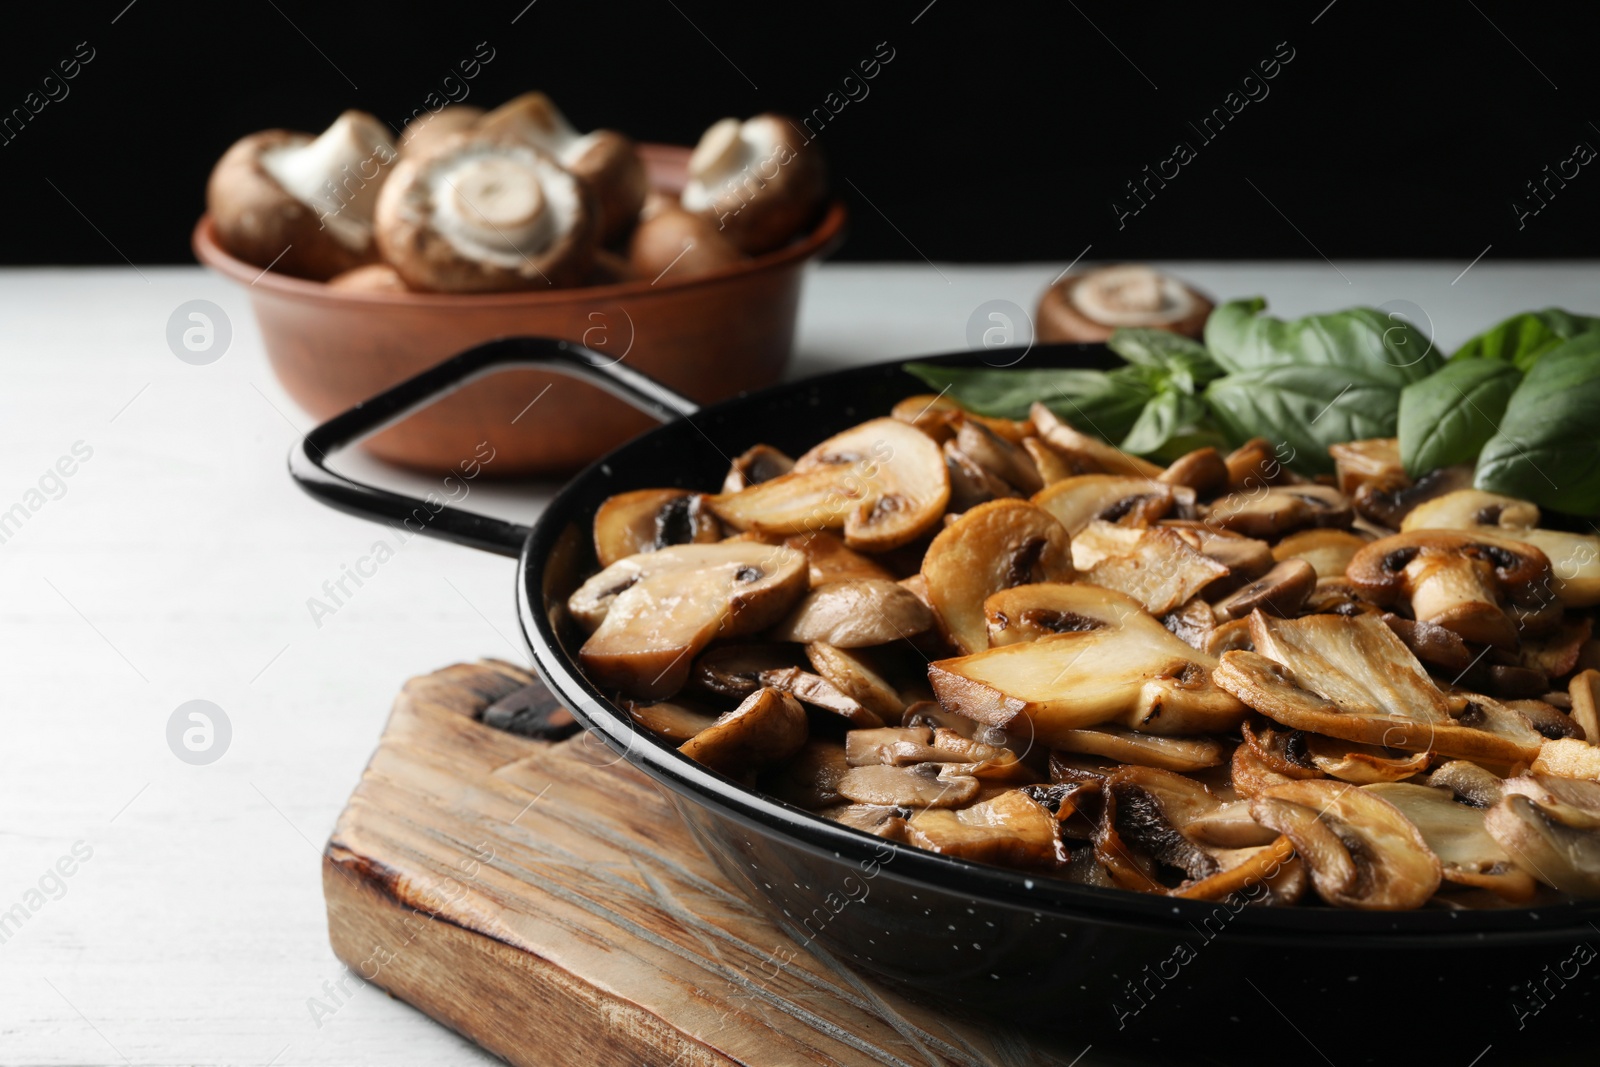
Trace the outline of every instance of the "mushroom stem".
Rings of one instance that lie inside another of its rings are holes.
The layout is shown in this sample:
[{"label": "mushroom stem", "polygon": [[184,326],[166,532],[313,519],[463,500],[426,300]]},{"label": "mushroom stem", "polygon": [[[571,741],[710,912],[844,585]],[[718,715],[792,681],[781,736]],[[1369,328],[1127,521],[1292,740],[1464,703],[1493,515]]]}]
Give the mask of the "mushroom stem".
[{"label": "mushroom stem", "polygon": [[1404,572],[1412,585],[1412,608],[1417,620],[1443,626],[1466,639],[1506,647],[1516,642],[1515,626],[1499,605],[1492,568],[1486,561],[1460,556],[1433,556],[1422,554],[1407,565]]},{"label": "mushroom stem", "polygon": [[357,249],[365,248],[371,241],[371,222],[383,168],[398,156],[383,127],[368,114],[347,110],[324,132],[307,144],[269,149],[262,154],[261,165],[290,195],[312,207],[325,227],[344,244]]}]

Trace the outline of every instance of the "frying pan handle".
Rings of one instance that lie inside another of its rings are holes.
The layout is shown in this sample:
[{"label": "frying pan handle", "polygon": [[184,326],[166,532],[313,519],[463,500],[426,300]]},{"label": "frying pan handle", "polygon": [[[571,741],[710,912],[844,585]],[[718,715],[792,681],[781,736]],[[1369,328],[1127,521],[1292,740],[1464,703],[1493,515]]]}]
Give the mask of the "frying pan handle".
[{"label": "frying pan handle", "polygon": [[409,531],[511,557],[518,557],[530,527],[369,485],[329,469],[331,455],[383,429],[479,377],[514,368],[535,367],[585,380],[663,422],[695,414],[697,405],[649,377],[574,342],[538,337],[513,337],[487,342],[465,351],[316,426],[289,454],[290,475],[309,495],[334,508],[374,521],[404,525]]}]

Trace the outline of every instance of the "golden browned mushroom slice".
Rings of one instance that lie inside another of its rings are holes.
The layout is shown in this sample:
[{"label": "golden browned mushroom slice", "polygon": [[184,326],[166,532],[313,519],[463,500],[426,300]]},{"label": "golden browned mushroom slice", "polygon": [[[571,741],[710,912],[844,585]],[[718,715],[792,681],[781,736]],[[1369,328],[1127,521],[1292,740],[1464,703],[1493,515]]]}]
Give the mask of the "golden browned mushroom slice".
[{"label": "golden browned mushroom slice", "polygon": [[845,826],[888,839],[897,840],[902,836],[903,824],[903,810],[895,807],[844,802],[818,811],[819,815]]},{"label": "golden browned mushroom slice", "polygon": [[1058,832],[1056,816],[1020,790],[1009,790],[989,800],[956,811],[929,808],[915,813],[906,822],[906,841],[941,854],[1014,867],[1055,869],[1066,862],[1066,852]]},{"label": "golden browned mushroom slice", "polygon": [[[1020,593],[1007,604],[1020,620],[1031,610],[1055,613],[1062,624],[1077,627],[1079,618],[1101,623],[930,664],[928,677],[942,706],[981,722],[1015,731],[1029,729],[1043,745],[1064,732],[1111,721],[1155,734],[1196,734],[1237,728],[1244,706],[1212,683],[1211,670],[1217,661],[1180,641],[1131,599],[1104,589],[1080,598],[1064,591],[1079,587],[1050,583],[1022,588],[1036,594],[1033,607],[1026,607],[1029,594]],[[1116,604],[1120,618],[1105,610],[1107,602]]]},{"label": "golden browned mushroom slice", "polygon": [[1074,566],[1078,571],[1087,571],[1108,558],[1131,553],[1135,550],[1144,531],[1141,527],[1121,525],[1096,518],[1072,536],[1072,558]]},{"label": "golden browned mushroom slice", "polygon": [[1208,595],[1222,595],[1267,573],[1275,563],[1271,546],[1268,542],[1211,526],[1203,521],[1167,519],[1160,522],[1161,526],[1176,529],[1200,552],[1228,568],[1229,574],[1207,588]]},{"label": "golden browned mushroom slice", "polygon": [[578,656],[591,679],[639,698],[663,698],[674,694],[687,679],[694,657],[715,638],[728,638],[761,630],[783,616],[805,591],[808,576],[803,555],[780,546],[730,541],[713,544],[681,545],[624,558],[591,577],[568,599],[571,616],[593,631]]},{"label": "golden browned mushroom slice", "polygon": [[806,743],[808,732],[807,718],[799,703],[787,694],[764,688],[750,695],[735,709],[718,718],[708,727],[680,746],[679,751],[689,758],[732,777],[740,777],[785,760],[797,753]]},{"label": "golden browned mushroom slice", "polygon": [[1276,564],[1265,574],[1242,586],[1214,604],[1216,618],[1221,622],[1247,617],[1257,610],[1280,617],[1291,617],[1297,614],[1317,585],[1317,575],[1311,564],[1301,559],[1288,559]]},{"label": "golden browned mushroom slice", "polygon": [[1534,772],[1576,779],[1584,779],[1600,782],[1600,749],[1582,740],[1566,738],[1544,742],[1538,755],[1533,762],[1532,768]]},{"label": "golden browned mushroom slice", "polygon": [[1423,906],[1436,891],[1442,878],[1441,863],[1416,827],[1395,806],[1379,796],[1348,784],[1319,779],[1282,784],[1251,800],[1251,811],[1257,821],[1288,837],[1310,869],[1314,887],[1325,902],[1336,906],[1367,910],[1406,910]]},{"label": "golden browned mushroom slice", "polygon": [[1199,646],[1204,653],[1219,658],[1224,652],[1239,650],[1249,651],[1254,649],[1247,618],[1219,624],[1204,637],[1203,643]]},{"label": "golden browned mushroom slice", "polygon": [[931,749],[935,729],[927,726],[903,726],[849,730],[845,740],[845,758],[848,766],[896,765],[915,761],[896,760],[895,751],[898,746],[910,746],[920,749]]},{"label": "golden browned mushroom slice", "polygon": [[644,489],[617,494],[607,499],[595,513],[594,536],[597,557],[602,567],[608,567],[626,557],[684,543],[711,543],[721,539],[721,525],[705,506],[703,495],[679,489]]},{"label": "golden browned mushroom slice", "polygon": [[1372,438],[1333,444],[1327,450],[1335,462],[1337,487],[1347,495],[1354,494],[1359,487],[1370,482],[1402,479],[1409,484],[1402,462],[1397,438]]},{"label": "golden browned mushroom slice", "polygon": [[763,685],[762,676],[799,665],[800,661],[793,648],[766,643],[714,645],[696,659],[691,671],[690,684],[696,689],[720,696],[741,700]]},{"label": "golden browned mushroom slice", "polygon": [[1500,777],[1477,764],[1466,760],[1451,760],[1440,765],[1426,780],[1429,785],[1450,790],[1457,800],[1476,808],[1486,808],[1498,802],[1503,796],[1503,782]]},{"label": "golden browned mushroom slice", "polygon": [[[1191,883],[1223,871],[1226,850],[1205,843],[1191,831],[1199,823],[1214,816],[1228,803],[1197,781],[1163,770],[1137,766],[1124,766],[1112,773],[1105,786],[1107,797],[1106,817],[1111,833],[1103,833],[1097,846],[1107,853],[1114,876],[1130,874],[1129,867],[1154,880],[1162,866],[1180,870]],[[1118,880],[1137,888],[1138,876]],[[1236,863],[1240,857],[1226,857]],[[1267,834],[1267,842],[1276,835]]]},{"label": "golden browned mushroom slice", "polygon": [[1122,727],[1103,725],[1084,729],[1065,731],[1057,735],[1052,742],[1054,748],[1065,751],[1102,756],[1120,762],[1178,772],[1194,771],[1223,764],[1228,756],[1228,749],[1219,739],[1208,737],[1173,737],[1140,733]]},{"label": "golden browned mushroom slice", "polygon": [[977,798],[980,788],[978,779],[960,770],[953,770],[957,765],[927,762],[903,766],[879,764],[852,767],[838,782],[837,791],[843,796],[859,804],[913,808],[957,808],[965,806]]},{"label": "golden browned mushroom slice", "polygon": [[905,712],[905,703],[896,689],[861,655],[830,644],[815,643],[806,645],[806,654],[817,672],[844,693],[886,721],[895,721]]},{"label": "golden browned mushroom slice", "polygon": [[630,718],[633,722],[660,737],[679,742],[687,741],[712,725],[718,716],[682,700],[648,703],[626,701],[625,705]]},{"label": "golden browned mushroom slice", "polygon": [[980,422],[964,418],[958,429],[954,444],[958,449],[992,474],[1024,493],[1031,494],[1044,487],[1039,471],[1030,455],[1022,448],[1008,441]]},{"label": "golden browned mushroom slice", "polygon": [[1390,613],[1384,613],[1381,618],[1423,663],[1450,671],[1457,677],[1469,669],[1477,657],[1459,634],[1438,624],[1407,619]]},{"label": "golden browned mushroom slice", "polygon": [[1085,582],[1125,593],[1140,601],[1152,615],[1163,615],[1189,600],[1210,584],[1229,573],[1227,568],[1194,548],[1179,530],[1165,527],[1151,527],[1137,532],[1138,536],[1126,551],[1109,555],[1092,565],[1080,578]]},{"label": "golden browned mushroom slice", "polygon": [[1524,544],[1476,534],[1439,530],[1419,530],[1380,539],[1360,550],[1348,564],[1347,579],[1368,599],[1385,606],[1406,602],[1414,618],[1448,628],[1467,640],[1509,648],[1517,645],[1518,623],[1506,612],[1509,607],[1537,607],[1540,596],[1549,597],[1545,584],[1551,579],[1550,562],[1540,550]]},{"label": "golden browned mushroom slice", "polygon": [[804,703],[836,714],[855,727],[873,728],[883,726],[883,719],[849,694],[821,675],[805,671],[797,667],[762,671],[758,678],[762,685],[788,693]]},{"label": "golden browned mushroom slice", "polygon": [[1201,496],[1208,496],[1223,489],[1228,483],[1229,474],[1226,462],[1216,448],[1207,446],[1192,451],[1177,458],[1157,477],[1158,481],[1171,485],[1188,487]]},{"label": "golden browned mushroom slice", "polygon": [[1458,803],[1449,789],[1399,782],[1365,785],[1362,790],[1388,801],[1415,826],[1440,861],[1445,881],[1489,890],[1510,901],[1521,902],[1531,899],[1537,891],[1535,880],[1515,865],[1505,851],[1486,830],[1483,810]]},{"label": "golden browned mushroom slice", "polygon": [[1131,613],[1142,613],[1142,607],[1125,594],[1082,583],[1058,583],[1035,583],[996,592],[984,602],[989,647],[1029,642],[1055,634],[1080,632],[1120,626]]},{"label": "golden browned mushroom slice", "polygon": [[1285,538],[1272,548],[1273,559],[1280,562],[1291,559],[1303,559],[1313,567],[1318,578],[1344,577],[1350,559],[1367,544],[1366,539],[1347,530],[1318,528],[1293,534]]},{"label": "golden browned mushroom slice", "polygon": [[1433,470],[1423,475],[1414,482],[1403,474],[1385,477],[1363,483],[1351,493],[1352,506],[1361,518],[1385,530],[1397,530],[1414,509],[1442,496],[1471,486],[1474,472],[1472,465],[1460,465]]},{"label": "golden browned mushroom slice", "polygon": [[984,616],[984,602],[992,594],[1011,587],[1043,581],[1070,581],[1073,575],[1069,534],[1050,514],[1021,500],[999,500],[973,507],[935,537],[924,556],[921,569],[931,603],[948,636],[958,648],[968,652],[980,651],[988,645]]},{"label": "golden browned mushroom slice", "polygon": [[1600,783],[1537,775],[1505,781],[1505,796],[1485,813],[1485,829],[1505,850],[1513,862],[1540,881],[1562,891],[1585,897],[1600,895]]},{"label": "golden browned mushroom slice", "polygon": [[844,746],[835,741],[813,739],[808,742],[800,751],[764,782],[765,788],[775,797],[803,808],[814,811],[845,802],[837,790],[838,782],[849,769]]},{"label": "golden browned mushroom slice", "polygon": [[1037,313],[1039,340],[1046,341],[1094,342],[1107,340],[1118,327],[1153,328],[1199,338],[1212,307],[1210,301],[1185,283],[1140,264],[1118,264],[1065,275],[1052,284],[1041,297]]},{"label": "golden browned mushroom slice", "polygon": [[737,492],[708,498],[713,511],[734,529],[790,534],[842,528],[847,546],[866,551],[882,551],[907,543],[937,525],[950,495],[950,484],[938,446],[914,426],[893,418],[878,418],[833,436],[799,458],[791,472]]},{"label": "golden browned mushroom slice", "polygon": [[1043,486],[1083,473],[1089,473],[1052,448],[1041,438],[1030,436],[1022,440],[1021,447],[1032,460],[1041,480]]},{"label": "golden browned mushroom slice", "polygon": [[1299,481],[1280,461],[1274,445],[1263,437],[1255,437],[1245,442],[1223,459],[1229,472],[1228,487],[1233,493],[1258,493],[1268,486]]},{"label": "golden browned mushroom slice", "polygon": [[947,395],[919,394],[898,401],[890,411],[893,417],[917,426],[941,443],[954,437],[959,423],[965,419],[979,422],[1008,442],[1020,445],[1024,438],[1035,435],[1036,431],[1031,420],[1016,420],[978,415],[964,410],[958,402]]},{"label": "golden browned mushroom slice", "polygon": [[1600,746],[1600,671],[1588,669],[1575,675],[1569,685],[1572,721],[1583,730],[1584,739],[1592,746]]},{"label": "golden browned mushroom slice", "polygon": [[1271,889],[1295,861],[1293,845],[1287,837],[1277,836],[1270,844],[1218,851],[1213,855],[1220,868],[1214,873],[1199,879],[1186,882],[1170,891],[1170,895],[1186,899],[1220,901],[1258,885],[1266,885]]},{"label": "golden browned mushroom slice", "polygon": [[1311,734],[1304,734],[1304,751],[1311,765],[1330,777],[1360,785],[1395,782],[1426,772],[1430,760],[1427,752],[1399,753],[1377,746]]},{"label": "golden browned mushroom slice", "polygon": [[1274,487],[1224,496],[1212,503],[1206,514],[1206,523],[1249,536],[1271,538],[1309,527],[1348,527],[1353,519],[1353,513],[1347,501],[1337,490],[1325,486],[1307,484]]},{"label": "golden browned mushroom slice", "polygon": [[774,640],[806,644],[821,642],[844,648],[862,648],[913,637],[933,626],[933,614],[913,593],[894,581],[874,578],[837,581],[814,588],[803,597],[788,616],[770,630],[768,636]]},{"label": "golden browned mushroom slice", "polygon": [[1484,696],[1466,695],[1448,701],[1409,650],[1378,617],[1366,615],[1349,618],[1316,614],[1293,620],[1269,618],[1257,612],[1249,621],[1255,652],[1235,651],[1224,653],[1214,676],[1217,684],[1259,712],[1284,725],[1324,735],[1413,752],[1428,752],[1506,764],[1533,760],[1543,739],[1522,716]]},{"label": "golden browned mushroom slice", "polygon": [[878,579],[893,580],[894,575],[874,560],[847,547],[838,536],[828,531],[790,535],[782,541],[785,546],[805,554],[809,567],[810,584],[814,588],[833,582],[854,579]]},{"label": "golden browned mushroom slice", "polygon": [[722,486],[722,493],[734,493],[753,485],[764,483],[789,472],[794,467],[794,459],[766,444],[756,444],[733,460]]},{"label": "golden browned mushroom slice", "polygon": [[1312,735],[1300,730],[1286,730],[1267,720],[1246,719],[1241,729],[1245,744],[1264,767],[1276,775],[1293,780],[1301,780],[1322,777],[1324,773],[1317,768],[1310,757],[1307,742]]},{"label": "golden browned mushroom slice", "polygon": [[1164,471],[1159,465],[1130,454],[1096,437],[1079,432],[1040,403],[1036,402],[1030,407],[1030,416],[1039,437],[1064,457],[1069,464],[1111,474],[1154,480]]},{"label": "golden browned mushroom slice", "polygon": [[1211,605],[1196,597],[1161,617],[1160,621],[1166,628],[1192,647],[1203,650],[1217,626],[1217,620]]},{"label": "golden browned mushroom slice", "polygon": [[952,439],[943,443],[942,451],[951,488],[948,506],[951,514],[958,515],[980,504],[993,500],[1015,497],[1020,495],[1014,487],[984,467],[960,449]]},{"label": "golden browned mushroom slice", "polygon": [[1471,489],[1460,489],[1418,506],[1408,514],[1400,528],[1403,533],[1426,529],[1447,529],[1489,534],[1533,545],[1550,559],[1556,594],[1567,607],[1589,607],[1600,604],[1600,535],[1539,528],[1540,512],[1535,504],[1512,497]]},{"label": "golden browned mushroom slice", "polygon": [[1175,488],[1149,478],[1112,474],[1088,474],[1070,478],[1054,483],[1035,495],[1032,503],[1053,515],[1074,537],[1096,520],[1138,527],[1148,526],[1171,513],[1177,504],[1177,491],[1192,492],[1181,487]]}]

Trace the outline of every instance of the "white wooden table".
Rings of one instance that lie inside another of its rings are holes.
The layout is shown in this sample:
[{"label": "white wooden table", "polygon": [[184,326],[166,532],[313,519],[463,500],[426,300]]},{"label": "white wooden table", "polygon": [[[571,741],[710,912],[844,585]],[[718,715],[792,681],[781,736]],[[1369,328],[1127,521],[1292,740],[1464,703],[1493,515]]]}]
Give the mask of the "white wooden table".
[{"label": "white wooden table", "polygon": [[[373,543],[375,528],[316,505],[288,481],[284,456],[308,423],[271,377],[243,293],[198,269],[0,271],[0,514],[21,502],[28,516],[0,545],[0,678],[0,1064],[456,1064],[490,1059],[407,1006],[348,979],[327,945],[318,866],[320,847],[373,745],[397,687],[407,676],[488,653],[526,662],[517,637],[510,561],[416,538],[319,628],[305,605]],[[1453,285],[1465,262],[1370,266],[1316,262],[1291,265],[1171,264],[1171,269],[1219,296],[1266,295],[1279,315],[1403,300],[1425,312],[1446,349],[1507,313],[1549,305],[1600,312],[1600,264],[1510,265],[1481,261]],[[801,376],[856,362],[965,347],[968,315],[988,299],[1029,307],[1062,264],[996,268],[918,265],[821,267],[809,281],[793,373]],[[173,357],[164,335],[172,309],[196,297],[214,301],[232,318],[233,344],[218,363],[192,367]],[[223,758],[205,767],[182,763],[167,746],[167,720],[182,702],[212,700],[230,720],[233,738]],[[522,486],[474,490],[474,504],[526,521],[536,515],[547,492]]]}]

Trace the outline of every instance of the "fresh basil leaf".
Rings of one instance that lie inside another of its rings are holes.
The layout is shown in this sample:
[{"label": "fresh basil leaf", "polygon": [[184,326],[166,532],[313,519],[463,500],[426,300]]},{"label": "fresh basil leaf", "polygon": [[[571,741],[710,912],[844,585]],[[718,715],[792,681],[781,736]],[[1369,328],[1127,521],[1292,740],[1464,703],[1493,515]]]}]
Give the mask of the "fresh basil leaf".
[{"label": "fresh basil leaf", "polygon": [[1280,460],[1292,469],[1309,474],[1333,473],[1334,464],[1326,449],[1332,444],[1365,438],[1394,436],[1399,392],[1388,380],[1332,370],[1325,366],[1278,365],[1231,374],[1210,384],[1205,395],[1215,422],[1234,446],[1258,435],[1289,451]]},{"label": "fresh basil leaf", "polygon": [[1197,397],[1180,391],[1167,391],[1160,394],[1145,404],[1137,420],[1119,445],[1124,451],[1138,455],[1149,455],[1159,452],[1169,441],[1194,427],[1206,414],[1205,404]]},{"label": "fresh basil leaf", "polygon": [[1081,369],[1010,369],[955,367],[909,362],[904,369],[935,390],[946,392],[966,409],[980,415],[1024,420],[1033,401],[1041,401],[1048,405],[1068,399],[1088,399],[1118,388],[1107,372]]},{"label": "fresh basil leaf", "polygon": [[1372,308],[1354,308],[1287,321],[1261,314],[1267,303],[1258,297],[1226,303],[1212,312],[1206,324],[1205,339],[1211,358],[1228,372],[1236,373],[1286,365],[1328,368],[1343,376],[1357,373],[1365,382],[1388,385],[1396,390],[1431,373],[1444,362],[1444,356],[1434,348],[1430,339],[1405,320]]},{"label": "fresh basil leaf", "polygon": [[1118,328],[1108,340],[1107,346],[1131,364],[1159,370],[1184,392],[1195,393],[1199,387],[1224,373],[1203,346],[1194,340],[1167,331],[1152,329]]},{"label": "fresh basil leaf", "polygon": [[1508,403],[1498,431],[1481,450],[1475,480],[1477,488],[1527,499],[1554,510],[1588,516],[1600,514],[1600,438],[1595,430],[1600,406],[1600,331],[1579,335],[1544,353],[1532,366]]},{"label": "fresh basil leaf", "polygon": [[1473,359],[1450,363],[1423,380],[1410,384],[1401,392],[1398,413],[1398,433],[1401,458],[1407,472],[1416,477],[1434,469],[1475,461],[1485,443],[1493,437],[1513,392],[1522,381],[1522,373],[1510,363],[1486,359]]},{"label": "fresh basil leaf", "polygon": [[1600,318],[1572,314],[1558,308],[1548,308],[1538,311],[1524,312],[1513,316],[1469,340],[1451,357],[1453,361],[1482,359],[1506,362],[1525,372],[1546,352],[1581,334],[1600,329]]},{"label": "fresh basil leaf", "polygon": [[1160,394],[1159,375],[1140,367],[1126,366],[1108,372],[1106,388],[1098,392],[1079,397],[1065,396],[1043,401],[1049,409],[1077,429],[1094,434],[1113,444],[1131,432],[1146,406]]}]

